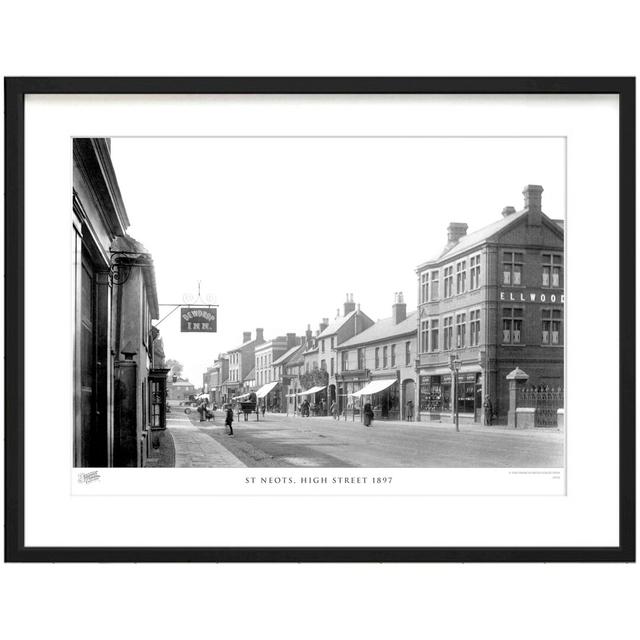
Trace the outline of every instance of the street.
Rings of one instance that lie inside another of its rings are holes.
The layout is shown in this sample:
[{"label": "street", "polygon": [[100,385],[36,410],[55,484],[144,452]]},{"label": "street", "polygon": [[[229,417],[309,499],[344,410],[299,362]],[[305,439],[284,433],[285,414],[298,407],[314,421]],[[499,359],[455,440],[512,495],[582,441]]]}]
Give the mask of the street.
[{"label": "street", "polygon": [[444,423],[392,422],[375,421],[369,429],[358,422],[338,421],[328,417],[305,418],[268,413],[257,422],[253,414],[248,422],[234,420],[234,437],[225,434],[223,413],[218,411],[213,422],[200,422],[196,412],[189,416],[176,412],[169,414],[167,423],[175,448],[175,466],[186,467],[367,467],[372,468],[419,467],[510,467],[515,468],[562,467],[564,463],[564,434],[556,430],[513,430],[497,427],[462,426],[457,434],[453,425]]}]

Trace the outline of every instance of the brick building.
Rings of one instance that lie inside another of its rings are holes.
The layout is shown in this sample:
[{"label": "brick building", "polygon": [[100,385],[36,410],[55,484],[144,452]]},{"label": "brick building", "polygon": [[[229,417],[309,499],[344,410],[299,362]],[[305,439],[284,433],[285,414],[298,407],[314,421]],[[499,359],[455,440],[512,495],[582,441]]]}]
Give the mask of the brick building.
[{"label": "brick building", "polygon": [[406,419],[407,403],[411,401],[415,408],[416,400],[415,367],[416,345],[416,327],[417,311],[408,314],[402,293],[396,293],[391,317],[376,321],[373,325],[340,344],[337,348],[340,371],[337,377],[339,381],[339,395],[355,408],[359,408],[362,401],[371,402],[376,418],[391,419]]},{"label": "brick building", "polygon": [[[418,355],[416,366],[419,379],[419,415],[421,420],[452,420],[456,401],[461,420],[481,422],[483,399],[489,394],[499,422],[506,422],[508,407],[508,385],[506,376],[517,367],[525,371],[530,385],[563,386],[564,372],[564,224],[543,214],[541,202],[542,186],[528,185],[524,190],[524,208],[504,207],[501,219],[469,235],[465,223],[450,223],[448,230],[448,242],[439,256],[420,265],[417,269],[419,300],[417,321]],[[452,357],[460,361],[457,390],[454,384],[451,365]]]}]

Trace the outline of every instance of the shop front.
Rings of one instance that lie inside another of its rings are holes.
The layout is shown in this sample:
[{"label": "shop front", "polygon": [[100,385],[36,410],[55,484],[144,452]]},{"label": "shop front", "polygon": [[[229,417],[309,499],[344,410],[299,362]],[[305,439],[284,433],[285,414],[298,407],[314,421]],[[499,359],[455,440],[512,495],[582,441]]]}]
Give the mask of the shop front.
[{"label": "shop front", "polygon": [[424,421],[451,421],[457,409],[460,421],[475,422],[480,422],[482,413],[482,374],[478,372],[463,372],[458,373],[457,384],[453,374],[428,375],[420,374],[419,379],[419,403],[420,419]]},{"label": "shop front", "polygon": [[399,420],[401,416],[401,409],[399,383],[397,377],[391,378],[374,379],[352,395],[363,407],[366,403],[370,403],[373,411],[374,419],[393,420]]}]

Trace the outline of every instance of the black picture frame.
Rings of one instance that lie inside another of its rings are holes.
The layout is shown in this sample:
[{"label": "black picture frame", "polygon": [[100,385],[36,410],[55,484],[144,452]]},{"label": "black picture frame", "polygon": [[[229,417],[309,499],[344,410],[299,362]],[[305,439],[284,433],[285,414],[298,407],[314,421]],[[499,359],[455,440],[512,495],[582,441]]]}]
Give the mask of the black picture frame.
[{"label": "black picture frame", "polygon": [[[30,77],[5,79],[5,481],[5,561],[10,562],[635,562],[635,556],[635,238],[635,78],[623,77],[275,77]],[[25,138],[24,101],[27,94],[442,94],[616,94],[619,99],[619,134],[620,252],[619,275],[620,305],[620,350],[619,429],[619,545],[610,547],[236,547],[25,547],[24,356],[25,335],[24,322],[24,164]]]}]

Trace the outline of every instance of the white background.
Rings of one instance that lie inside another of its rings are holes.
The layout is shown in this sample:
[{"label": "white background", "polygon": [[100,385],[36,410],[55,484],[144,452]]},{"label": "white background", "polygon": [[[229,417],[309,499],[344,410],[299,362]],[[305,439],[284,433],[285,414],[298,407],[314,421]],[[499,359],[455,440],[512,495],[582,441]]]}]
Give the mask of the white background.
[{"label": "white background", "polygon": [[[626,2],[564,4],[540,2],[517,9],[513,3],[463,3],[431,9],[419,3],[329,2],[304,9],[295,2],[255,3],[239,2],[221,9],[211,3],[111,3],[91,9],[87,3],[22,3],[4,12],[1,46],[4,74],[13,75],[553,75],[633,75],[638,73],[637,22]],[[316,637],[356,635],[374,637],[462,637],[521,638],[630,636],[637,627],[638,566],[488,566],[484,565],[430,566],[56,566],[4,566],[1,573],[3,620],[13,638],[49,636],[109,638],[126,628],[125,637],[141,634],[170,637],[212,634],[228,637]],[[113,609],[114,600],[127,605]]]}]

